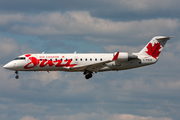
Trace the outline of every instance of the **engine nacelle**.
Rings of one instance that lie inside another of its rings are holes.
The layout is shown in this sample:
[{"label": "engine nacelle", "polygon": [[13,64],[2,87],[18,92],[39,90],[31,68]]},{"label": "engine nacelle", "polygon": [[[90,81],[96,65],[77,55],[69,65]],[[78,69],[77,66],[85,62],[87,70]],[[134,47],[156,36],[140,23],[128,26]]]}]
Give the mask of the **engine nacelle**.
[{"label": "engine nacelle", "polygon": [[[128,53],[124,52],[119,52],[119,54],[117,60],[117,61],[124,62],[132,59],[136,59],[139,58],[135,55],[129,55]],[[115,56],[117,52],[115,52],[114,55]]]},{"label": "engine nacelle", "polygon": [[[119,52],[119,54],[117,60],[122,62],[127,61],[128,61],[128,53],[124,52]],[[113,54],[115,55],[113,56],[115,56],[117,52]]]}]

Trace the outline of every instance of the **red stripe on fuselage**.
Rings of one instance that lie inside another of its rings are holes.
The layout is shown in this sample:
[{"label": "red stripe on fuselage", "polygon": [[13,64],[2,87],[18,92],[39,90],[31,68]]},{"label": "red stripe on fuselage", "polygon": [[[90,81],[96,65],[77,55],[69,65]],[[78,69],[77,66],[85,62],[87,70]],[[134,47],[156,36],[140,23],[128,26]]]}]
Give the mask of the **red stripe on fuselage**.
[{"label": "red stripe on fuselage", "polygon": [[54,61],[45,59],[41,59],[41,62],[40,59],[38,59],[34,57],[30,57],[28,58],[32,61],[30,62],[29,63],[25,65],[24,69],[30,69],[34,67],[39,65],[39,67],[43,67],[47,66],[52,67],[52,66],[57,67],[73,67],[77,65],[78,64],[71,64],[72,60],[71,62],[71,59],[65,60],[63,61],[68,63],[62,64],[62,61],[60,60],[56,60]]}]

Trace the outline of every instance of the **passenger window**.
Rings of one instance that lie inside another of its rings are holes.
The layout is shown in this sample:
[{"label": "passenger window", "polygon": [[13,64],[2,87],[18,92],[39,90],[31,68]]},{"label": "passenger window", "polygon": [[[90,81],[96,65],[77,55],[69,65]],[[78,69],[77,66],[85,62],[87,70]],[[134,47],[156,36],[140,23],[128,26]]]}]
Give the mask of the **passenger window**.
[{"label": "passenger window", "polygon": [[82,57],[80,60],[82,61]]},{"label": "passenger window", "polygon": [[77,62],[77,57],[76,60]]},{"label": "passenger window", "polygon": [[49,60],[52,61],[52,59]]},{"label": "passenger window", "polygon": [[97,58],[94,60],[97,61]]},{"label": "passenger window", "polygon": [[102,58],[99,60],[102,61]]},{"label": "passenger window", "polygon": [[44,60],[47,61],[47,59]]},{"label": "passenger window", "polygon": [[72,59],[71,60],[72,62]]},{"label": "passenger window", "polygon": [[39,60],[42,61],[42,59]]},{"label": "passenger window", "polygon": [[87,57],[85,60],[87,61]]},{"label": "passenger window", "polygon": [[92,58],[90,58],[90,61],[92,61]]}]

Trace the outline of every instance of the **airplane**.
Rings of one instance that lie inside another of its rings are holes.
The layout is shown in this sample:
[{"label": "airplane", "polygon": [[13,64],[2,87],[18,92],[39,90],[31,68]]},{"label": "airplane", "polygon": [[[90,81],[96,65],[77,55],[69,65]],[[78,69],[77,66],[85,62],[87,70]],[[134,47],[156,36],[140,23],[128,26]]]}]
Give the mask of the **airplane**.
[{"label": "airplane", "polygon": [[140,52],[136,53],[129,54],[126,52],[118,52],[120,51],[113,53],[86,53],[88,54],[82,53],[76,53],[76,52],[68,54],[54,53],[56,54],[50,53],[52,54],[45,54],[44,52],[40,54],[26,54],[19,56],[2,67],[6,69],[15,71],[16,76],[14,77],[17,79],[19,78],[18,73],[18,71],[47,71],[47,72],[52,71],[56,71],[77,72],[83,72],[83,75],[84,73],[86,79],[90,79],[93,75],[93,73],[109,71],[116,71],[130,69],[149,65],[153,64],[157,62],[160,54],[168,39],[169,41],[171,37],[161,36],[154,36],[150,41]]}]

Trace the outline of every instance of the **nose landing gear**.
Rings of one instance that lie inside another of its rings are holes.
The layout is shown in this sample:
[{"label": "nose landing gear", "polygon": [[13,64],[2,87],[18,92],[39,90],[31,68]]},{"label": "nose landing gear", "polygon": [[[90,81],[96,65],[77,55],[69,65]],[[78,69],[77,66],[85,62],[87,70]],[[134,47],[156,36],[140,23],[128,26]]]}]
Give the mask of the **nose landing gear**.
[{"label": "nose landing gear", "polygon": [[19,78],[18,73],[18,71],[15,71],[16,76],[15,77],[17,80]]}]

